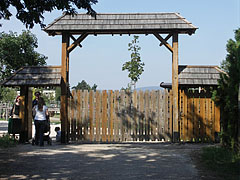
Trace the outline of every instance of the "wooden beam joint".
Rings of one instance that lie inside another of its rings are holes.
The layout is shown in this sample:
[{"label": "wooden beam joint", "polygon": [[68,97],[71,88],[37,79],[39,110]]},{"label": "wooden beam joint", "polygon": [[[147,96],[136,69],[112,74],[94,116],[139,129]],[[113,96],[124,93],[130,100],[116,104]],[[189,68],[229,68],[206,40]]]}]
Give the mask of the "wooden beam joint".
[{"label": "wooden beam joint", "polygon": [[160,35],[158,33],[154,33],[154,36],[161,42],[160,45],[160,46],[164,45],[172,54],[173,52],[173,48],[172,47],[167,41],[171,36],[172,38],[172,34],[169,34],[165,39]]},{"label": "wooden beam joint", "polygon": [[79,39],[75,39],[71,34],[70,36],[73,41],[74,41],[67,49],[68,53],[69,53],[77,46],[83,47],[82,46],[80,43],[89,35],[87,33],[83,33],[82,35],[77,38]]}]

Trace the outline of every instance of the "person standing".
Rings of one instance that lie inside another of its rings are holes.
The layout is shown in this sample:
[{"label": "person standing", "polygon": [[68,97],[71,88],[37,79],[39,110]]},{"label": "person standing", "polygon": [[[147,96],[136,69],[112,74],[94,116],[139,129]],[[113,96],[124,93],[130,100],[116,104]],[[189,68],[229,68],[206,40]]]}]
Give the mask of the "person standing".
[{"label": "person standing", "polygon": [[37,146],[40,142],[40,146],[44,146],[43,135],[44,137],[44,129],[47,124],[48,108],[45,104],[44,99],[41,97],[39,97],[37,105],[36,104],[33,108],[34,119],[35,129],[35,143]]},{"label": "person standing", "polygon": [[32,107],[36,106],[38,103],[39,97],[40,99],[41,94],[38,90],[36,93],[35,91],[35,98],[32,102]]},{"label": "person standing", "polygon": [[17,96],[14,104],[13,105],[13,106],[10,113],[10,117],[11,117],[15,119],[19,119],[20,107],[20,96]]}]

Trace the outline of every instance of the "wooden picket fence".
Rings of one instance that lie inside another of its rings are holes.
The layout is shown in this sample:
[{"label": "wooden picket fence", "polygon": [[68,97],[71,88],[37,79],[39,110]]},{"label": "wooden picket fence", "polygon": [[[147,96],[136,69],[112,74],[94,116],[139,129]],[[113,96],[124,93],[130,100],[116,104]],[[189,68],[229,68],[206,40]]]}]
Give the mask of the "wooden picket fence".
[{"label": "wooden picket fence", "polygon": [[[171,141],[172,135],[172,92],[165,90],[140,92],[135,91],[131,93],[124,91],[90,91],[84,90],[86,91],[72,91],[72,98],[69,99],[69,115],[68,132],[70,141],[110,142],[137,141]],[[181,99],[180,104],[180,116],[179,120],[180,138],[184,141],[197,141],[205,139],[208,140],[213,140],[213,132],[218,129],[214,127],[207,128],[211,126],[218,126],[215,120],[220,116],[213,113],[219,113],[214,104],[209,98],[204,98],[205,100],[204,107],[196,104],[204,101],[197,98],[188,98],[186,94],[181,91],[179,98]],[[203,112],[195,109],[200,106],[205,111]],[[201,121],[205,126],[203,131]]]}]

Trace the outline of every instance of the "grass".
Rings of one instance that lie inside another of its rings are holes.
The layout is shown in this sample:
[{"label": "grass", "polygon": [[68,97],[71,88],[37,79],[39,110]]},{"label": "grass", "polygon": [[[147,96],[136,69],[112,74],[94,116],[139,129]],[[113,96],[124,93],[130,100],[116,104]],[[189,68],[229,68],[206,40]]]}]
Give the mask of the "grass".
[{"label": "grass", "polygon": [[11,135],[5,134],[7,135],[2,135],[4,136],[0,137],[0,148],[7,148],[16,146],[17,142],[15,139],[10,136]]},{"label": "grass", "polygon": [[206,147],[202,149],[201,160],[203,163],[203,164],[207,169],[212,171],[219,175],[221,177],[222,177],[227,180],[239,180],[240,178],[240,154],[234,153],[234,152],[222,147]]}]

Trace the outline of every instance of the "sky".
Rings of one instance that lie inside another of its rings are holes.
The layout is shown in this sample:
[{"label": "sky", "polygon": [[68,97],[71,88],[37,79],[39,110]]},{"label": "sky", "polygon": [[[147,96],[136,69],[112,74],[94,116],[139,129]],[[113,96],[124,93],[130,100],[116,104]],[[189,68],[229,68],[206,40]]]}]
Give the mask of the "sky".
[{"label": "sky", "polygon": [[[179,35],[179,65],[216,65],[220,66],[226,55],[226,44],[229,39],[234,39],[234,30],[240,27],[240,0],[164,0],[98,0],[97,4],[92,6],[97,13],[141,13],[164,12],[177,12],[198,28],[194,35]],[[130,81],[127,71],[122,71],[122,66],[125,62],[130,60],[130,53],[128,50],[128,43],[133,39],[133,35],[113,35],[99,35],[97,36],[88,36],[82,43],[82,48],[76,47],[70,54],[70,86],[73,87],[83,80],[92,86],[96,84],[98,90],[118,90],[123,87],[125,88]],[[145,64],[143,73],[137,83],[137,88],[151,86],[159,86],[161,82],[171,82],[172,76],[172,54],[163,46],[159,46],[160,42],[154,35],[140,35],[139,42],[141,59]],[[35,25],[31,32],[35,34],[38,40],[38,47],[36,51],[48,57],[47,61],[47,65],[61,65],[61,36],[50,36],[41,29],[39,25]],[[7,33],[11,31],[19,33],[26,29],[24,25],[14,17],[9,20],[1,20],[2,27],[0,27],[0,31]],[[61,11],[54,10],[50,13],[44,13],[44,23],[47,25],[63,14]],[[85,13],[85,10],[79,10],[78,13]],[[170,38],[169,44],[172,43]]]}]

